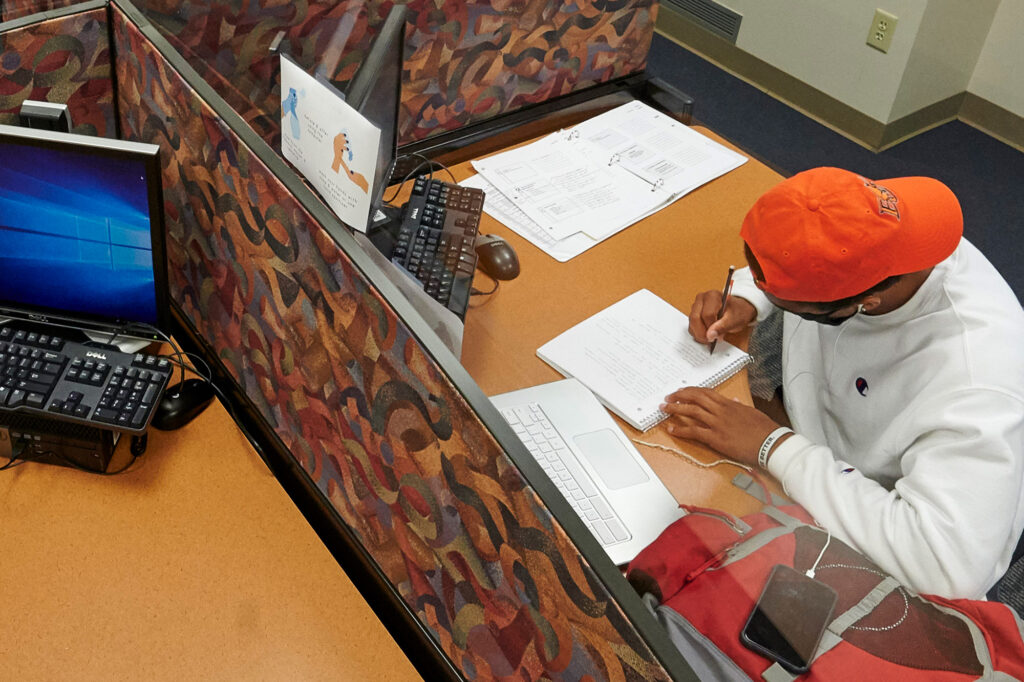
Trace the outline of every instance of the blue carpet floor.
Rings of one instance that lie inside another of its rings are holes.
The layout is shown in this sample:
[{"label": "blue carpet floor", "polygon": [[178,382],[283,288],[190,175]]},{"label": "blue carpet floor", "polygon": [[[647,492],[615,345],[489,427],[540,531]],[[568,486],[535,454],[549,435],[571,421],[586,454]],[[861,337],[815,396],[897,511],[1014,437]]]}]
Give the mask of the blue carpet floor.
[{"label": "blue carpet floor", "polygon": [[963,208],[966,237],[987,255],[1012,286],[1019,299],[1024,299],[1024,154],[1015,149],[959,121],[950,122],[916,136],[879,154],[869,151],[658,34],[649,53],[648,74],[660,77],[695,99],[694,118],[786,177],[809,168],[826,165],[846,168],[873,179],[915,175],[935,177],[948,185],[957,195]]}]

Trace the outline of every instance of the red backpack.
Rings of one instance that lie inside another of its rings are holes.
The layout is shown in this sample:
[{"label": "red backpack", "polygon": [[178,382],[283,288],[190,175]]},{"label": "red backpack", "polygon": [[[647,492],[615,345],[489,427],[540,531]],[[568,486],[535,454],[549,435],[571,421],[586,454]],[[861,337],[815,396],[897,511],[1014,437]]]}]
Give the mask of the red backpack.
[{"label": "red backpack", "polygon": [[[627,577],[662,623],[701,679],[725,680],[754,678],[777,682],[796,680],[995,680],[1024,679],[1024,644],[1021,621],[1010,607],[1001,603],[962,599],[951,600],[914,593],[840,540],[828,536],[799,504],[764,507],[761,512],[740,519],[714,510],[687,508],[691,512],[671,525],[630,563]],[[815,579],[832,587],[838,596],[830,623],[805,674],[797,676],[741,643],[740,634],[774,566],[784,564],[803,572],[815,566]],[[742,473],[734,482],[752,491],[752,479]]]}]

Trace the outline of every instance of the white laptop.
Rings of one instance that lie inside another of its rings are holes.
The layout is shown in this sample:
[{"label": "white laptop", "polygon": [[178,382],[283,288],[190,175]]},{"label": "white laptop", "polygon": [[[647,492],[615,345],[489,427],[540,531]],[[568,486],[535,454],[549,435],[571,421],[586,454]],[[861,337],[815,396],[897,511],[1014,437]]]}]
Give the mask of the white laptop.
[{"label": "white laptop", "polygon": [[671,494],[592,392],[575,379],[567,379],[493,396],[492,401],[616,564],[623,565],[629,562],[670,524],[685,513]]}]

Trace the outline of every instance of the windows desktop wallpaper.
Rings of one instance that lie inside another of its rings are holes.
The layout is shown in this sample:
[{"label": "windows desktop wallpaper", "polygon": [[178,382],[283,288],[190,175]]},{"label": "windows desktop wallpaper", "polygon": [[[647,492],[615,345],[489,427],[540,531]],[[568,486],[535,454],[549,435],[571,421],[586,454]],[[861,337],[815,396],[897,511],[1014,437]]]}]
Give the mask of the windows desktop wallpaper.
[{"label": "windows desktop wallpaper", "polygon": [[155,324],[157,317],[145,160],[111,156],[84,148],[53,149],[0,141],[0,303],[27,311],[53,312]]}]

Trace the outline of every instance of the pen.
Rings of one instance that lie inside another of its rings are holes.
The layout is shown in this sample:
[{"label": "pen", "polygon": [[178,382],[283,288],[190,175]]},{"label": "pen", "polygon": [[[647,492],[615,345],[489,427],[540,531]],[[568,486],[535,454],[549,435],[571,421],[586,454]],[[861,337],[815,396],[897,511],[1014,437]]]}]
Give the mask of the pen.
[{"label": "pen", "polygon": [[[730,293],[735,266],[730,265],[722,294],[722,299],[721,306],[716,317],[716,321],[721,320],[725,312]],[[713,354],[717,342],[717,338],[710,343],[709,353]]]}]

